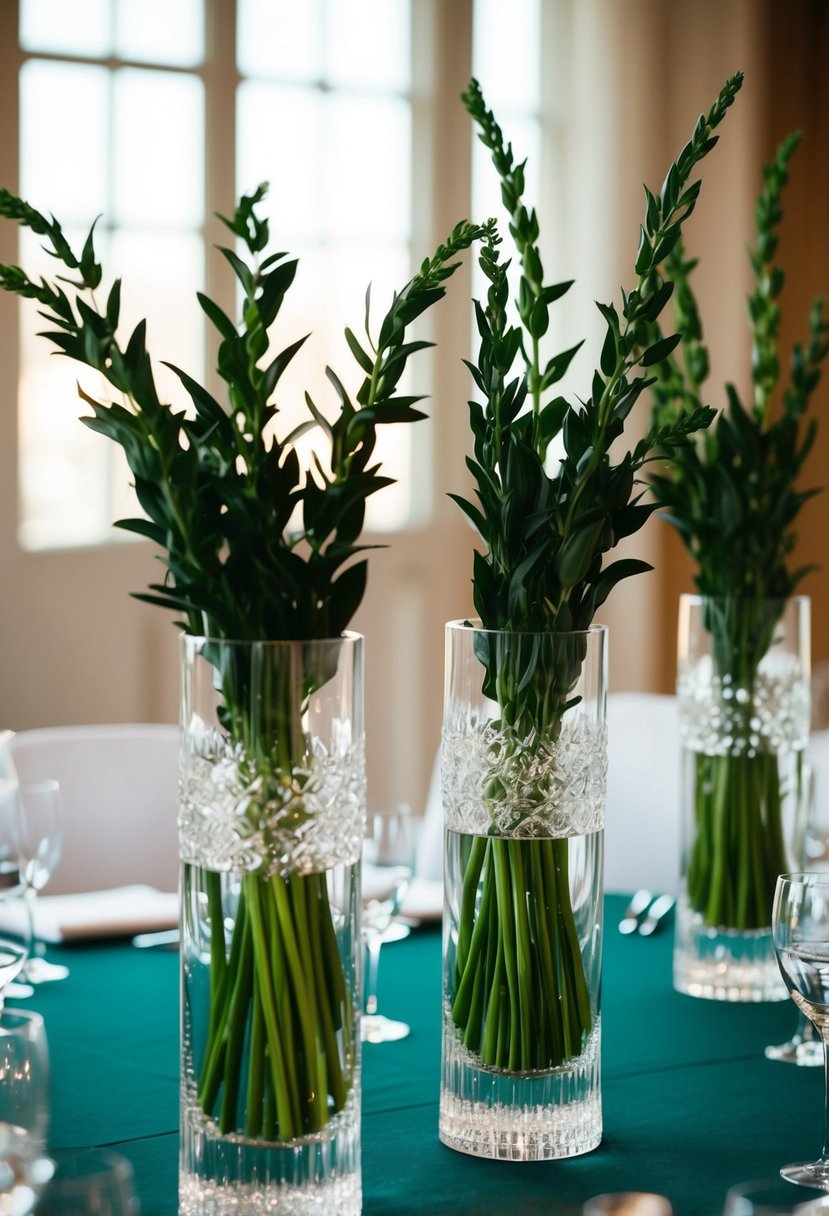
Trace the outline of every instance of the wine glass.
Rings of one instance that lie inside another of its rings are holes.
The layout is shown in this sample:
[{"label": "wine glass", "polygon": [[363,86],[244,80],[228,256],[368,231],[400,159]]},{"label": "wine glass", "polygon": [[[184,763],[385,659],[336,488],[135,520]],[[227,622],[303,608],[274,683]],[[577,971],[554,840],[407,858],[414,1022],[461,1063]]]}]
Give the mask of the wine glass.
[{"label": "wine glass", "polygon": [[[823,1046],[812,1022],[798,1009],[796,1026],[790,1039],[781,1044],[769,1045],[764,1050],[765,1057],[778,1062],[791,1063],[801,1066],[822,1066],[824,1061]],[[808,763],[804,763],[802,773],[804,796],[806,807],[806,865],[809,870],[826,869],[820,862],[825,856],[825,841],[817,842],[814,820],[815,800],[815,784],[814,771]]]},{"label": "wine glass", "polygon": [[363,885],[362,918],[363,935],[368,957],[365,1010],[362,1020],[362,1040],[374,1043],[393,1041],[406,1037],[411,1029],[405,1022],[392,1020],[377,1012],[377,986],[380,952],[383,944],[406,935],[399,932],[404,927],[394,923],[406,894],[413,873],[415,850],[415,827],[410,807],[403,803],[369,806],[363,845]]},{"label": "wine glass", "polygon": [[11,984],[22,970],[30,952],[32,929],[30,912],[25,900],[25,885],[20,873],[19,852],[19,833],[17,821],[17,807],[18,785],[15,778],[0,776],[0,923],[0,1011],[6,995],[24,996],[33,994],[31,988]]},{"label": "wine glass", "polygon": [[137,1216],[139,1209],[133,1188],[133,1171],[131,1163],[120,1154],[106,1150],[92,1150],[72,1155],[56,1154],[54,1176],[46,1190],[37,1209],[37,1216],[107,1216]]},{"label": "wine glass", "polygon": [[43,1020],[39,1013],[5,1010],[0,1015],[0,1210],[24,1216],[32,1211],[43,1188],[51,1176],[53,1165],[45,1153],[46,1136],[48,1124],[48,1053]]},{"label": "wine glass", "polygon": [[34,905],[37,894],[45,887],[60,860],[63,832],[63,807],[59,783],[53,779],[20,784],[17,793],[17,819],[18,863],[32,915],[32,931],[33,949],[23,968],[23,974],[30,983],[37,984],[66,978],[69,973],[67,966],[48,962],[45,957],[45,945],[37,939],[35,928]]},{"label": "wine glass", "polygon": [[772,929],[776,954],[782,976],[797,1007],[812,1021],[822,1041],[827,1061],[823,1145],[820,1157],[816,1161],[796,1163],[782,1167],[780,1174],[786,1181],[829,1191],[829,874],[821,872],[781,874],[777,881],[772,916]]}]

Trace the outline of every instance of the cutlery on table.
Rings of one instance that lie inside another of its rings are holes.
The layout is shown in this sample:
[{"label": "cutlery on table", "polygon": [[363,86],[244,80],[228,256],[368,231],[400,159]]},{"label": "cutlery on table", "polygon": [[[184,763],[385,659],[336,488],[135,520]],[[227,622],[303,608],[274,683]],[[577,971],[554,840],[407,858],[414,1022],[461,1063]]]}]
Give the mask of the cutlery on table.
[{"label": "cutlery on table", "polygon": [[653,896],[649,890],[643,888],[635,892],[618,926],[619,932],[626,935],[634,933],[639,925],[640,918],[645,912],[653,899]]},{"label": "cutlery on table", "polygon": [[178,949],[180,940],[180,933],[178,928],[168,930],[138,934],[132,938],[132,945],[138,948],[151,949],[166,949],[173,950]]},{"label": "cutlery on table", "polygon": [[639,934],[643,936],[649,936],[656,932],[675,905],[675,896],[664,894],[655,899],[648,910],[647,914],[638,927]]}]

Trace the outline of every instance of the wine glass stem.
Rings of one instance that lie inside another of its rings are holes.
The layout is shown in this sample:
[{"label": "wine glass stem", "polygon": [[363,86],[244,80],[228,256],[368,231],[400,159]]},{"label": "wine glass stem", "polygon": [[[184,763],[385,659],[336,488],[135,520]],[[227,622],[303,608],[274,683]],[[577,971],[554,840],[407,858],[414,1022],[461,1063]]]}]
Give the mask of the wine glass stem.
[{"label": "wine glass stem", "polygon": [[35,889],[27,886],[24,890],[23,895],[23,901],[27,923],[27,938],[26,945],[28,958],[34,958],[37,952],[37,943],[35,935],[34,918],[34,910],[33,903],[36,893]]},{"label": "wine glass stem", "polygon": [[817,1029],[823,1045],[824,1059],[824,1076],[825,1080],[824,1093],[824,1115],[823,1144],[820,1159],[820,1164],[829,1163],[829,1026],[819,1025]]},{"label": "wine glass stem", "polygon": [[365,1010],[367,1014],[372,1015],[376,1014],[378,1005],[377,993],[379,961],[382,944],[382,937],[380,933],[375,933],[367,940],[367,948],[368,962]]}]

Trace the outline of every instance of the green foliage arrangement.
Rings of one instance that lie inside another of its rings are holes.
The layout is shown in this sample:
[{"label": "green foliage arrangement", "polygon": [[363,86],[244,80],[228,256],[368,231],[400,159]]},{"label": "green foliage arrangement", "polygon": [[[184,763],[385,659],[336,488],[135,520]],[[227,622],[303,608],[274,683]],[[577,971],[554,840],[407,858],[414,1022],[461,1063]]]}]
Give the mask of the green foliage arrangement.
[{"label": "green foliage arrangement", "polygon": [[[120,399],[101,402],[78,390],[93,412],[82,421],[123,447],[146,518],[122,519],[117,524],[158,544],[168,577],[137,597],[182,614],[185,632],[213,639],[208,650],[223,703],[220,713],[238,764],[248,829],[253,833],[291,797],[291,814],[300,816],[302,783],[313,766],[302,717],[312,692],[330,677],[324,665],[300,672],[267,671],[271,696],[252,696],[252,659],[224,641],[334,639],[346,628],[362,598],[367,574],[360,541],[366,498],[389,483],[374,455],[377,426],[419,420],[418,399],[397,391],[408,358],[429,343],[407,339],[407,327],[442,296],[459,254],[485,231],[462,222],[394,298],[374,339],[369,331],[368,302],[364,340],[346,328],[345,339],[364,377],[353,401],[334,371],[325,369],[338,401],[333,422],[306,393],[307,420],[282,435],[276,395],[281,376],[306,339],[271,354],[269,334],[296,274],[297,262],[283,253],[268,253],[269,223],[257,214],[266,186],[241,200],[227,226],[246,253],[221,248],[242,289],[242,318],[237,326],[215,302],[200,293],[198,302],[219,336],[218,369],[228,396],[222,404],[188,373],[171,365],[191,400],[192,411],[173,409],[157,395],[143,320],[123,345],[118,336],[122,284],[116,279],[101,306],[94,299],[104,276],[94,251],[94,224],[79,255],[72,251],[59,224],[6,190],[0,190],[0,214],[38,234],[63,271],[53,281],[33,281],[19,266],[0,266],[0,287],[37,302],[49,328],[45,335],[62,353],[100,372]],[[211,928],[210,1021],[202,1049],[197,1101],[222,1131],[281,1141],[318,1131],[346,1102],[356,1051],[348,992],[337,950],[325,873],[245,874],[231,941],[225,948],[221,874],[188,864],[184,892],[203,895]],[[316,455],[310,469],[301,468],[295,443],[311,427],[327,440],[327,461]]]},{"label": "green foliage arrangement", "polygon": [[[697,402],[657,424],[619,459],[611,453],[636,402],[680,340],[679,334],[652,338],[652,328],[673,292],[673,280],[663,267],[696,203],[702,183],[691,175],[718,140],[714,133],[742,85],[741,73],[728,79],[707,116],[701,116],[657,195],[646,189],[647,208],[635,261],[636,284],[621,296],[621,313],[611,304],[598,304],[608,328],[588,399],[573,404],[555,391],[579,346],[542,361],[540,346],[549,328],[551,306],[567,292],[572,283],[546,284],[538,245],[539,217],[524,203],[524,164],[518,164],[474,79],[463,98],[497,171],[519,269],[516,325],[509,321],[508,262],[501,262],[497,235],[486,236],[479,261],[489,284],[486,300],[475,305],[480,342],[477,363],[468,364],[481,400],[469,403],[475,454],[468,460],[477,499],[455,498],[485,543],[473,560],[474,603],[484,630],[475,640],[485,673],[484,691],[499,707],[505,762],[525,753],[532,764],[527,738],[557,739],[584,657],[587,631],[597,609],[620,580],[650,568],[632,557],[605,564],[606,553],[645,524],[655,505],[642,501],[637,481],[644,465],[660,453],[682,451],[690,435],[708,423],[714,412]],[[492,835],[466,841],[452,1017],[466,1046],[493,1067],[536,1070],[554,1068],[579,1054],[593,1025],[570,896],[567,839],[501,839],[493,821]],[[558,647],[524,644],[521,634],[557,634]],[[540,806],[549,793],[535,771],[526,784]],[[560,435],[564,451],[561,461],[549,459],[551,442]]]},{"label": "green foliage arrangement", "polygon": [[[72,252],[59,225],[7,191],[0,189],[0,213],[43,237],[47,250],[74,276],[34,282],[18,266],[0,266],[0,287],[37,301],[50,328],[44,335],[63,353],[101,372],[124,401],[98,402],[79,390],[93,413],[81,421],[123,447],[146,518],[119,520],[117,526],[149,538],[161,547],[169,578],[138,597],[185,614],[187,632],[233,639],[295,639],[338,636],[353,618],[366,586],[366,561],[357,559],[366,499],[390,482],[373,460],[377,426],[421,420],[417,398],[396,391],[409,357],[429,343],[406,340],[407,327],[444,294],[444,282],[455,270],[454,260],[483,230],[463,222],[395,297],[372,341],[367,308],[365,343],[346,328],[347,343],[365,377],[353,402],[333,369],[325,369],[339,403],[333,423],[306,393],[307,420],[281,436],[276,395],[282,375],[308,336],[271,355],[268,336],[296,274],[297,261],[280,252],[266,255],[270,226],[254,210],[266,194],[266,185],[243,197],[232,219],[222,219],[250,256],[247,262],[232,248],[219,249],[232,268],[243,294],[242,321],[238,327],[213,300],[198,292],[199,303],[219,336],[218,373],[227,386],[227,404],[221,404],[187,372],[169,363],[190,397],[194,412],[177,411],[158,399],[143,320],[122,347],[117,339],[122,284],[116,279],[102,308],[93,299],[102,279],[91,230],[79,257]],[[323,432],[330,455],[327,466],[316,456],[312,470],[302,469],[294,444],[310,428]]]},{"label": "green foliage arrangement", "polygon": [[[829,352],[829,323],[817,298],[810,312],[808,342],[794,347],[788,383],[778,402],[780,298],[785,274],[776,261],[783,193],[800,136],[795,132],[784,139],[763,171],[764,183],[756,203],[756,245],[749,253],[756,284],[747,301],[752,335],[752,400],[745,405],[733,384],[726,384],[726,405],[706,434],[673,455],[669,467],[651,477],[651,489],[696,563],[695,582],[703,600],[706,627],[710,630],[717,678],[748,694],[742,704],[745,723],[733,723],[738,740],[749,738],[758,666],[769,647],[784,604],[810,568],[790,568],[796,537],[794,525],[801,508],[818,490],[799,488],[799,479],[816,434],[816,420],[807,416],[808,403],[820,379],[820,365]],[[769,925],[776,877],[797,862],[787,856],[781,822],[782,794],[776,756],[767,750],[751,755],[696,756],[696,837],[688,863],[688,893],[691,904],[708,925],[752,930]],[[667,269],[676,282],[675,320],[684,337],[681,360],[671,357],[661,365],[655,387],[654,425],[670,425],[678,412],[699,407],[710,368],[699,311],[689,280],[697,261],[687,258],[680,241],[671,254]],[[726,832],[725,815],[740,826]]]}]

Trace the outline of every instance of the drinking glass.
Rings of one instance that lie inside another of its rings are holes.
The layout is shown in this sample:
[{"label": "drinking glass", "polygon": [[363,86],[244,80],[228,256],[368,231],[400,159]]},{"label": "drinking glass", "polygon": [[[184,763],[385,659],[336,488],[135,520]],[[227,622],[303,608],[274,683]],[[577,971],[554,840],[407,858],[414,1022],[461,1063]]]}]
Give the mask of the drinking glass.
[{"label": "drinking glass", "polygon": [[49,1181],[53,1167],[45,1152],[48,1123],[48,1053],[43,1019],[38,1013],[6,1010],[0,1014],[0,1211],[26,1216],[32,1211],[44,1185]]},{"label": "drinking glass", "polygon": [[818,872],[782,874],[777,881],[772,916],[772,930],[776,954],[782,976],[797,1007],[812,1021],[822,1041],[827,1065],[826,1076],[823,1146],[820,1157],[812,1162],[800,1162],[785,1166],[780,1171],[782,1177],[795,1184],[829,1190],[829,906],[829,874]]},{"label": "drinking glass", "polygon": [[362,880],[363,884],[362,919],[363,935],[368,958],[365,1010],[362,1020],[362,1040],[373,1043],[393,1041],[406,1037],[411,1031],[407,1023],[390,1019],[377,1012],[377,987],[380,952],[383,944],[406,935],[399,932],[403,927],[395,922],[413,874],[415,850],[415,826],[410,807],[402,802],[369,807],[363,846]]},{"label": "drinking glass", "polygon": [[46,1189],[37,1210],[38,1216],[137,1216],[139,1207],[133,1188],[133,1170],[129,1161],[119,1154],[106,1150],[92,1150],[74,1155],[56,1154],[54,1177]]},{"label": "drinking glass", "polygon": [[33,949],[22,970],[25,977],[32,984],[64,979],[70,974],[66,966],[48,962],[45,957],[45,945],[37,939],[35,931],[34,903],[37,895],[49,881],[60,859],[63,834],[63,807],[59,783],[53,779],[19,785],[17,795],[18,862],[21,876],[24,883],[32,917]]}]

